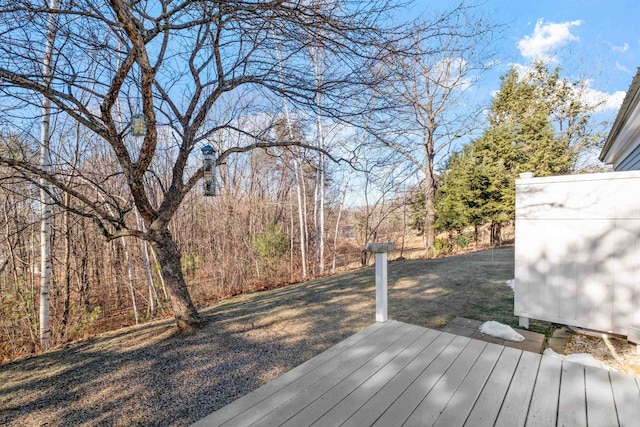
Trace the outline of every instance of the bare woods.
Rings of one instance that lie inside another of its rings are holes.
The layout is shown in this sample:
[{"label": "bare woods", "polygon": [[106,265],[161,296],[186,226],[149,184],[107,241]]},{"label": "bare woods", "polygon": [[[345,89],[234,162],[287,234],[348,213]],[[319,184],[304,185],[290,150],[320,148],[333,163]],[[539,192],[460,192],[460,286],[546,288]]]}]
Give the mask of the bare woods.
[{"label": "bare woods", "polygon": [[[169,227],[181,253],[180,261],[192,300],[197,307],[222,297],[303,279],[301,252],[305,251],[309,275],[320,275],[318,227],[316,197],[316,171],[309,162],[303,168],[302,216],[298,210],[294,165],[290,158],[257,151],[248,156],[238,157],[231,168],[223,166],[220,170],[218,197],[204,197],[199,188],[189,194]],[[122,237],[106,241],[91,220],[54,206],[52,220],[51,332],[54,345],[102,331],[172,314],[165,285],[160,274],[159,261],[152,247],[136,237]],[[0,361],[38,351],[39,222],[38,191],[34,186],[22,185],[19,191],[0,190],[0,230]],[[341,192],[346,181],[341,171],[334,171],[335,185],[328,185],[325,212],[325,272],[359,264],[364,243],[375,234],[379,239],[395,241],[398,248],[402,243],[402,235],[391,230],[402,230],[402,209],[398,203],[380,203],[364,208],[343,210]],[[134,211],[124,214],[125,221],[133,226],[139,221]],[[299,217],[302,221],[304,245],[301,245]],[[90,167],[100,168],[98,159]],[[416,232],[406,229],[407,236]],[[114,197],[119,189],[113,187]]]}]

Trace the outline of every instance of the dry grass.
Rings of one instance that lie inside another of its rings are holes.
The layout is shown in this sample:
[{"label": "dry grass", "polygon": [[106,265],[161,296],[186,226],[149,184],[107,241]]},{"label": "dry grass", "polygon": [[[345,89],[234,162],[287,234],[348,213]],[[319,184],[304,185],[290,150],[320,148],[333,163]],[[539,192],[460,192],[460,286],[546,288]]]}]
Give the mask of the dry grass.
[{"label": "dry grass", "polygon": [[[375,309],[374,270],[370,267],[352,272],[268,291],[238,296],[201,311],[207,322],[203,329],[184,335],[177,333],[170,321],[158,321],[136,327],[115,331],[41,355],[0,365],[0,425],[188,425],[287,371],[372,323]],[[456,316],[485,320],[491,319],[514,325],[518,321],[513,315],[513,294],[504,281],[513,277],[513,249],[507,248],[432,260],[408,260],[391,262],[389,266],[389,316],[397,320],[433,328],[441,328]]]}]

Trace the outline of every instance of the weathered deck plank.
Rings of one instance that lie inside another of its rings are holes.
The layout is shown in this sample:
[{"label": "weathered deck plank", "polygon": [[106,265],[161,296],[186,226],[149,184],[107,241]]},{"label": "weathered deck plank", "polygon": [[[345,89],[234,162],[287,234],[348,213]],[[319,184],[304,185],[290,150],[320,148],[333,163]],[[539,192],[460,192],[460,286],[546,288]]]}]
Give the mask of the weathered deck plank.
[{"label": "weathered deck plank", "polygon": [[505,348],[500,357],[472,410],[468,417],[469,424],[475,427],[479,427],[494,426],[513,376],[523,352],[512,348]]},{"label": "weathered deck plank", "polygon": [[562,367],[562,360],[557,358],[547,357],[541,359],[527,418],[527,425],[555,425],[557,420],[557,413]]},{"label": "weathered deck plank", "polygon": [[538,354],[527,352],[523,352],[513,376],[498,417],[495,424],[496,426],[513,427],[520,427],[525,425],[526,418],[528,414],[528,407],[533,391],[541,356]]},{"label": "weathered deck plank", "polygon": [[637,379],[625,375],[563,361],[537,354],[393,321],[376,323],[253,392],[237,400],[195,424],[199,426],[367,426],[455,426],[534,425],[582,426],[591,425],[635,425],[640,417],[640,388]]},{"label": "weathered deck plank", "polygon": [[417,377],[447,349],[456,336],[448,333],[441,333],[436,340],[421,352],[419,356],[415,359],[397,375],[380,389],[368,402],[353,413],[342,425],[345,427],[356,427],[372,425],[389,406],[400,397],[407,387],[415,381]]},{"label": "weathered deck plank", "polygon": [[608,372],[604,370],[585,365],[585,382],[588,425],[593,426],[608,426],[619,425]]},{"label": "weathered deck plank", "polygon": [[638,418],[638,409],[640,406],[640,394],[636,383],[633,377],[621,374],[617,372],[609,372],[619,423],[622,426],[631,426],[635,425],[640,421]]},{"label": "weathered deck plank", "polygon": [[585,387],[584,365],[570,362],[563,362],[562,371],[557,422],[557,426],[576,427],[587,426],[586,400]]},{"label": "weathered deck plank", "polygon": [[487,345],[487,343],[482,341],[472,340],[449,368],[441,377],[434,387],[425,395],[421,403],[414,411],[404,424],[408,427],[414,427],[426,425],[433,425],[438,417],[453,397],[457,389],[467,376]]},{"label": "weathered deck plank", "polygon": [[[371,335],[375,341],[366,346],[365,350],[356,355],[351,349],[321,366],[318,375],[308,375],[266,399],[252,412],[246,412],[238,418],[234,419],[232,425],[235,427],[249,425],[256,423],[264,426],[279,425],[297,412],[299,406],[304,407],[312,402],[333,386],[361,367],[367,362],[382,352],[412,329],[411,325],[401,324],[394,329],[395,333],[379,334],[381,333]],[[348,357],[341,357],[344,353]]]},{"label": "weathered deck plank", "polygon": [[394,359],[375,374],[369,378],[355,390],[344,398],[312,425],[317,426],[325,426],[329,427],[341,425],[360,408],[365,404],[380,390],[381,386],[387,384],[401,371],[418,357],[434,340],[440,336],[439,332],[432,330],[428,330],[410,347],[406,349]]},{"label": "weathered deck plank", "polygon": [[323,381],[315,384],[295,399],[289,402],[285,408],[280,408],[276,416],[261,421],[261,425],[281,425],[285,427],[296,427],[302,425],[311,425],[341,400],[352,392],[426,332],[423,328],[415,327],[403,336],[384,349],[380,353],[346,377],[342,380],[337,376],[328,377]]},{"label": "weathered deck plank", "polygon": [[444,427],[463,425],[467,417],[471,411],[488,378],[493,370],[503,351],[504,347],[494,344],[487,344],[482,353],[473,366],[449,401],[445,409],[436,420],[434,425]]},{"label": "weathered deck plank", "polygon": [[465,337],[456,336],[451,342],[438,356],[409,386],[394,402],[387,402],[387,409],[382,415],[373,425],[379,427],[387,427],[391,425],[401,425],[409,417],[422,401],[424,397],[438,382],[447,370],[472,340]]}]

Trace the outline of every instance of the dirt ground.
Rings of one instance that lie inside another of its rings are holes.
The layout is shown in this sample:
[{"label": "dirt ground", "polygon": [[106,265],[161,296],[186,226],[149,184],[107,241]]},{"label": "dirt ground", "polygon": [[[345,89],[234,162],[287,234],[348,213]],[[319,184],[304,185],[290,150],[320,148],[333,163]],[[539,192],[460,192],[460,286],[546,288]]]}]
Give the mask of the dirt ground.
[{"label": "dirt ground", "polygon": [[574,333],[569,340],[565,348],[564,354],[570,354],[585,353],[590,354],[617,371],[637,376],[640,375],[640,352],[636,349],[636,345],[628,343],[626,339],[618,337],[612,337],[605,335]]},{"label": "dirt ground", "polygon": [[[188,425],[262,385],[339,342],[375,321],[375,282],[373,266],[355,271],[263,292],[237,296],[200,311],[206,320],[204,328],[189,334],[177,333],[171,321],[165,320],[111,332],[36,356],[0,365],[0,425],[42,425],[55,426],[78,425]],[[470,253],[441,259],[391,261],[389,265],[389,318],[439,330],[456,316],[482,320],[495,320],[516,326],[517,319],[513,314],[513,292],[504,282],[513,277],[513,247]],[[552,325],[532,322],[532,329],[549,333]]]}]

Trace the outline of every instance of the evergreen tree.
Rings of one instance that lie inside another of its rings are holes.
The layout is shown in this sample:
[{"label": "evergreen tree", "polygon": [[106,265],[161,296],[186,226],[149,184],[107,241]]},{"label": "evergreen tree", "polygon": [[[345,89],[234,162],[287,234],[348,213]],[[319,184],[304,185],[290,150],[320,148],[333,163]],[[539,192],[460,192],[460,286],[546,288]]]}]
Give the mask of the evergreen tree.
[{"label": "evergreen tree", "polygon": [[597,146],[602,139],[602,135],[591,130],[591,112],[595,107],[587,105],[580,100],[579,90],[584,87],[561,78],[559,68],[550,71],[544,63],[536,62],[528,74],[522,75],[513,67],[501,80],[500,90],[492,101],[487,128],[481,136],[452,157],[443,178],[436,205],[436,229],[441,230],[460,230],[466,226],[490,223],[497,231],[503,223],[515,218],[515,180],[520,172],[533,172],[537,177],[575,172],[580,158],[585,151]]}]

